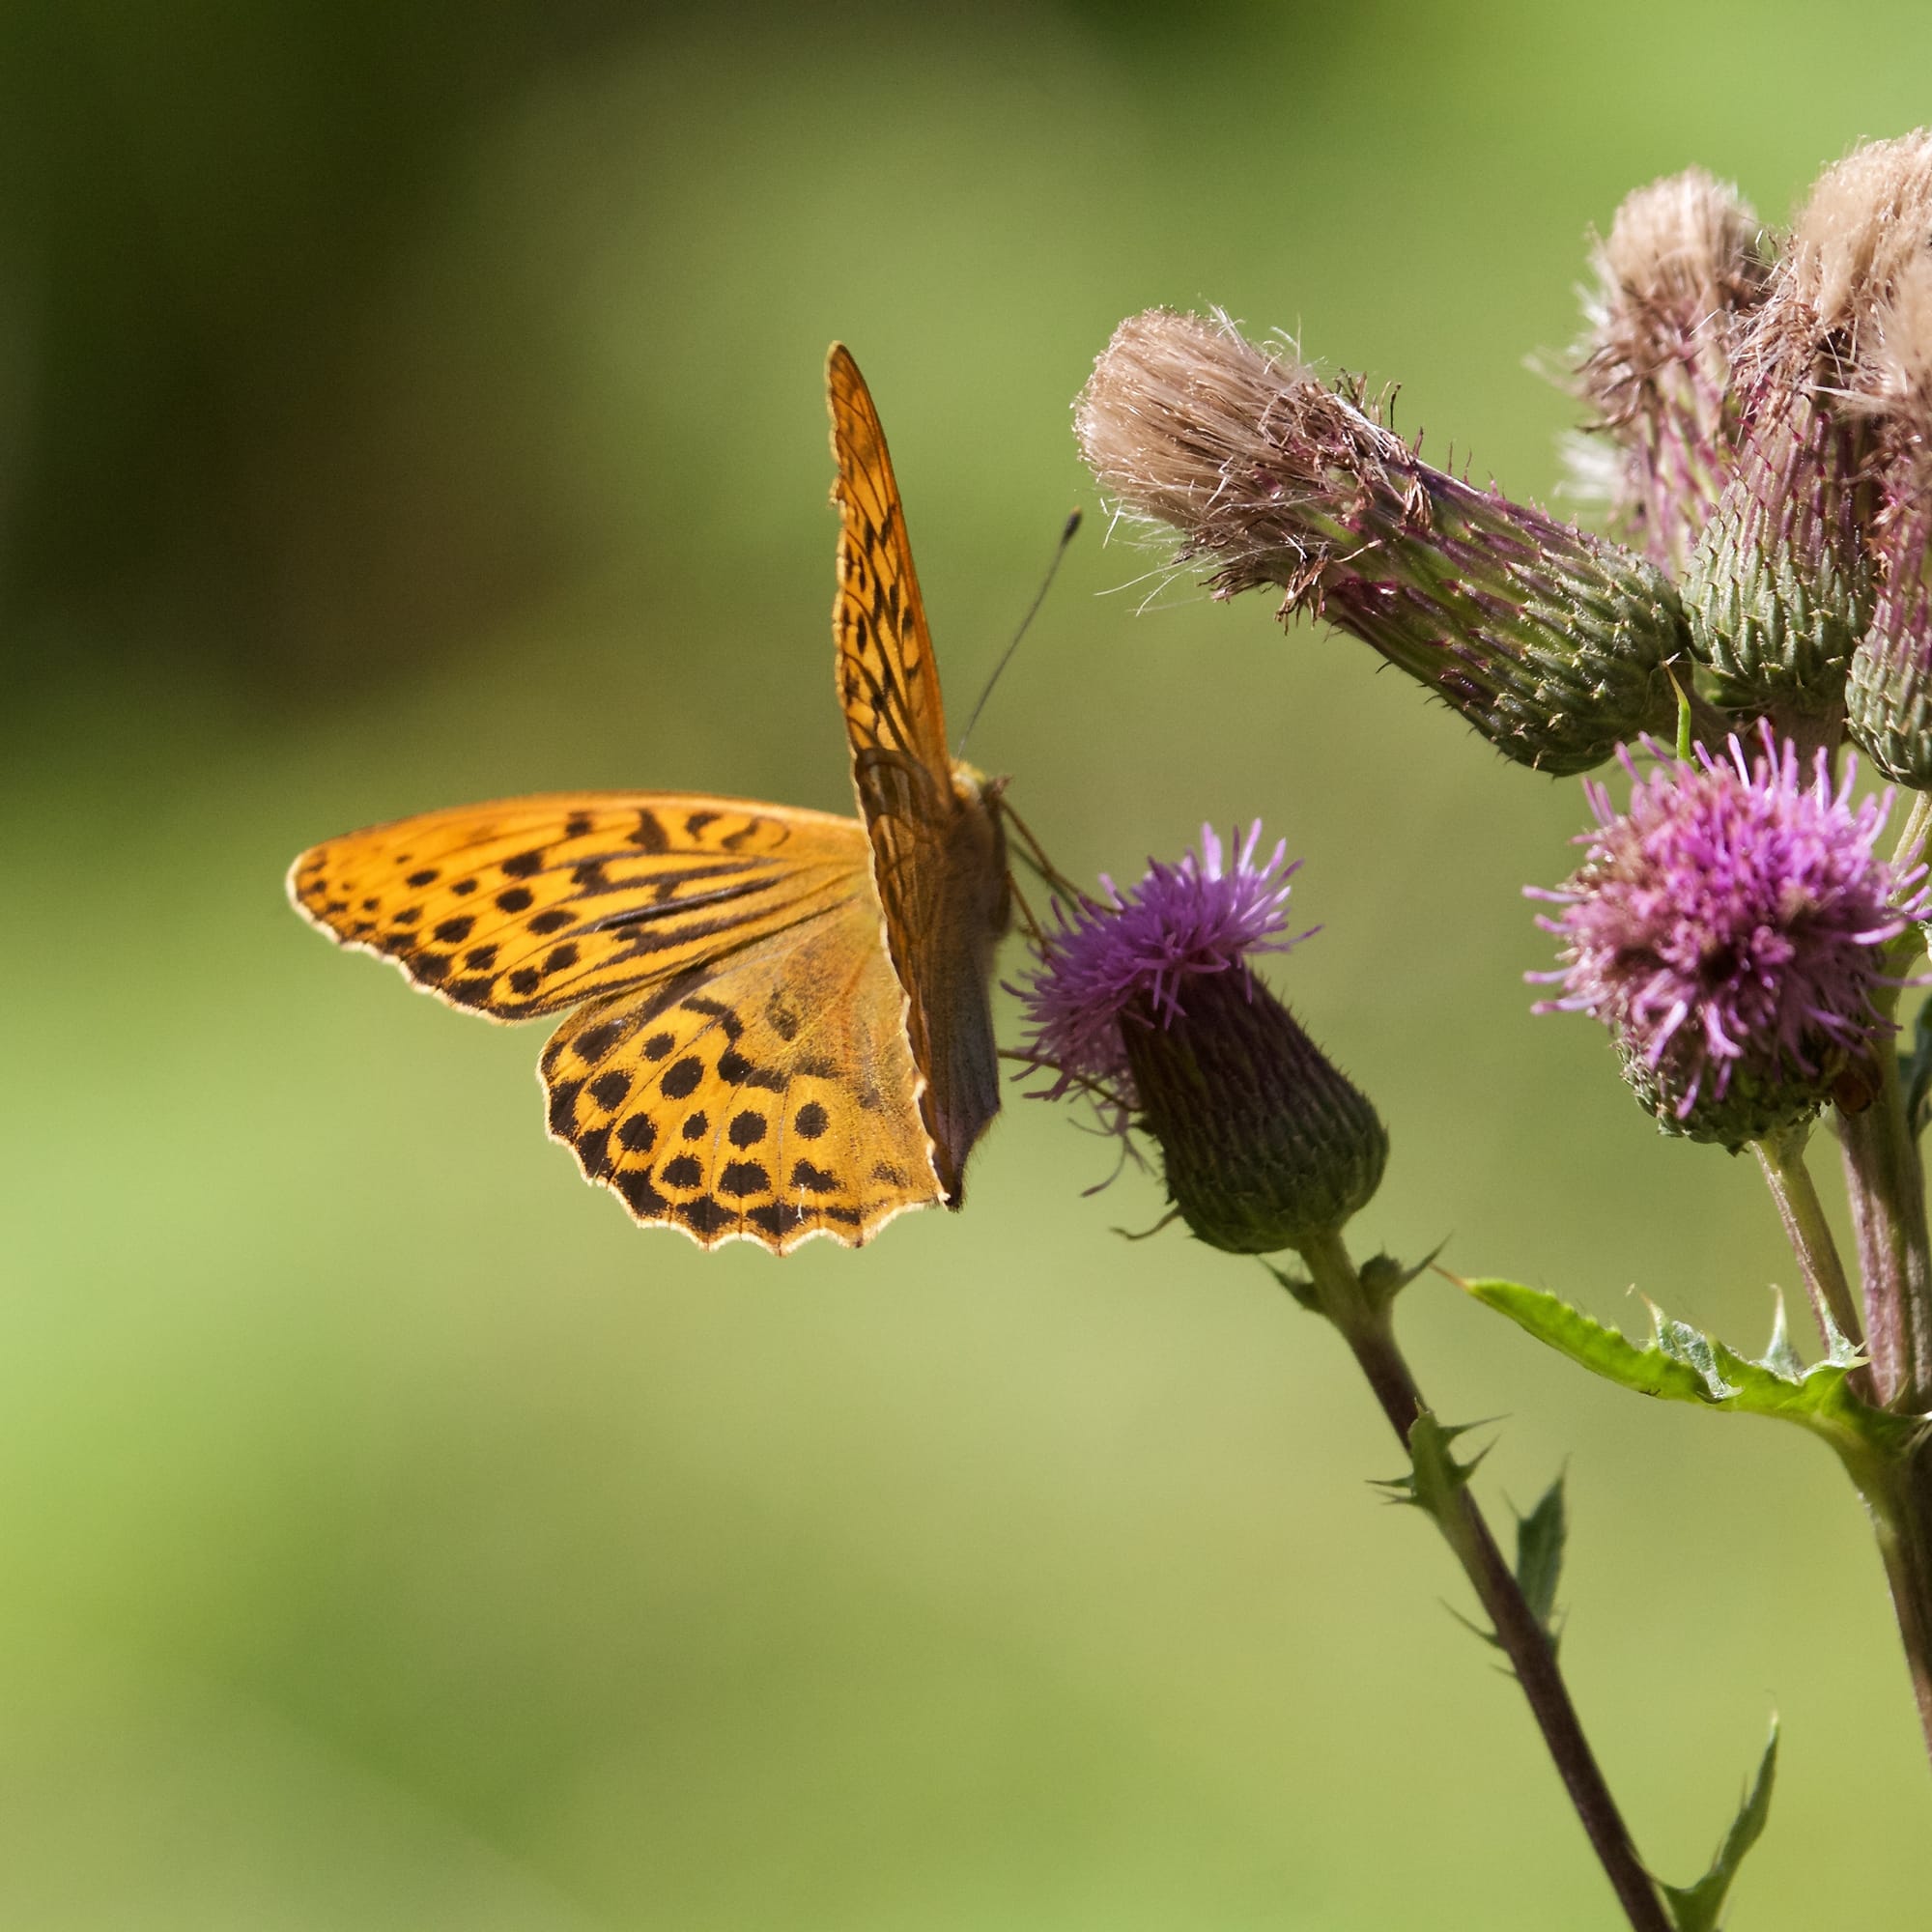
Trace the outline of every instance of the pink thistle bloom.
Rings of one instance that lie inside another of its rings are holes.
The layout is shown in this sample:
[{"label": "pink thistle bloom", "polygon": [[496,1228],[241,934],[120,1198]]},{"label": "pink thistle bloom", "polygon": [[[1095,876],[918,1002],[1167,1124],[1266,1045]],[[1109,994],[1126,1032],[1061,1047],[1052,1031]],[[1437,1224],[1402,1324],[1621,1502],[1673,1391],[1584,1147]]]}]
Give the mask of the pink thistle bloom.
[{"label": "pink thistle bloom", "polygon": [[1599,828],[1580,837],[1586,860],[1560,891],[1530,893],[1564,908],[1538,923],[1564,941],[1560,971],[1528,976],[1565,989],[1535,1009],[1587,1012],[1607,1025],[1626,1058],[1626,1076],[1666,1130],[1738,1147],[1813,1112],[1848,1065],[1869,1056],[1874,1037],[1892,1030],[1873,1009],[1873,993],[1889,984],[1885,949],[1926,910],[1922,866],[1901,878],[1874,851],[1892,800],[1889,793],[1853,805],[1854,767],[1834,787],[1822,751],[1805,779],[1795,748],[1760,728],[1761,753],[1751,759],[1734,735],[1722,756],[1699,751],[1695,764],[1665,763],[1644,779],[1628,749],[1619,757],[1634,784],[1628,811],[1616,813],[1604,785],[1585,782]]},{"label": "pink thistle bloom", "polygon": [[1249,955],[1296,944],[1283,936],[1292,872],[1282,843],[1262,863],[1259,822],[1228,856],[1211,828],[1204,828],[1200,851],[1170,867],[1153,861],[1141,883],[1124,894],[1103,878],[1104,897],[1055,908],[1056,927],[1035,943],[1040,962],[1024,988],[1033,1064],[1057,1076],[1038,1098],[1084,1091],[1111,1132],[1141,1131],[1159,1148],[1163,1179],[1175,1210],[1198,1238],[1231,1253],[1266,1253],[1331,1236],[1375,1194],[1387,1158],[1387,1135],[1369,1101],[1327,1061],[1291,1013],[1250,971]]},{"label": "pink thistle bloom", "polygon": [[1186,983],[1202,976],[1237,973],[1247,989],[1249,952],[1287,951],[1309,933],[1282,939],[1295,863],[1286,865],[1286,840],[1278,842],[1264,864],[1256,864],[1263,830],[1258,819],[1233,852],[1232,865],[1212,826],[1203,825],[1200,850],[1170,866],[1151,860],[1146,877],[1124,894],[1102,874],[1103,899],[1083,898],[1071,913],[1056,899],[1053,925],[1038,950],[1040,964],[1018,989],[1033,1036],[1028,1048],[1037,1065],[1057,1076],[1040,1097],[1059,1098],[1077,1087],[1101,1097],[1104,1110],[1121,1129],[1137,1103],[1122,1028],[1170,1022],[1180,1012]]}]

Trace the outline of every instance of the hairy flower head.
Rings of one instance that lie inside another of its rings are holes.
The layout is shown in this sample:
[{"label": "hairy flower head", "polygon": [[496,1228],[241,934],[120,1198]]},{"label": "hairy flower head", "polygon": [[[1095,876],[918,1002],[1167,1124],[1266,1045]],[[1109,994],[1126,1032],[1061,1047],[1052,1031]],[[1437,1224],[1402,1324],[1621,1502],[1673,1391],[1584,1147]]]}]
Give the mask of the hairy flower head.
[{"label": "hairy flower head", "polygon": [[1536,1009],[1585,1011],[1608,1026],[1624,1058],[1626,1077],[1664,1130],[1737,1148],[1814,1112],[1847,1066],[1867,1056],[1881,1021],[1872,995],[1887,984],[1885,950],[1923,909],[1922,869],[1899,880],[1874,851],[1891,798],[1852,803],[1852,771],[1834,788],[1821,753],[1807,779],[1794,748],[1764,731],[1754,758],[1733,736],[1724,754],[1662,765],[1645,779],[1628,752],[1621,758],[1634,783],[1628,810],[1616,812],[1603,785],[1585,784],[1599,827],[1581,838],[1586,860],[1561,891],[1538,894],[1563,909],[1538,922],[1563,941],[1560,971],[1531,977],[1560,983],[1564,991]]},{"label": "hairy flower head", "polygon": [[1325,384],[1292,352],[1247,343],[1228,320],[1151,310],[1122,323],[1075,406],[1075,433],[1096,480],[1125,515],[1179,533],[1176,563],[1206,565],[1215,596],[1278,585],[1284,621],[1304,611],[1357,638],[1443,699],[1509,758],[1554,774],[1579,772],[1605,760],[1620,741],[1667,723],[1675,704],[1664,664],[1684,643],[1677,593],[1649,560],[1430,465],[1383,421],[1359,383]]},{"label": "hairy flower head", "polygon": [[1758,219],[1733,187],[1694,167],[1634,191],[1619,207],[1607,237],[1592,252],[1597,285],[1585,296],[1587,333],[1579,348],[1576,385],[1597,413],[1591,429],[1618,445],[1611,470],[1611,508],[1657,562],[1679,572],[1731,473],[1737,424],[1731,382],[1731,354],[1746,320],[1762,296],[1769,271],[1758,250]]},{"label": "hairy flower head", "polygon": [[1115,1131],[1139,1127],[1158,1146],[1169,1197],[1198,1238],[1230,1252],[1265,1253],[1335,1233],[1374,1194],[1386,1162],[1387,1136],[1371,1104],[1322,1055],[1286,1008],[1249,972],[1248,955],[1294,944],[1281,936],[1290,890],[1283,844],[1260,864],[1261,829],[1257,822],[1227,862],[1219,839],[1205,827],[1200,851],[1172,866],[1152,863],[1141,883],[1124,894],[1104,879],[1105,897],[1056,910],[1057,924],[1037,944],[1039,963],[1024,991],[1035,1064],[1057,1076],[1040,1098],[1084,1090]]},{"label": "hairy flower head", "polygon": [[1151,860],[1144,879],[1124,894],[1102,874],[1102,899],[1083,899],[1071,912],[1056,901],[1054,926],[1039,949],[1040,964],[1023,989],[1033,1058],[1057,1077],[1043,1097],[1059,1098],[1077,1086],[1108,1097],[1122,1122],[1137,1103],[1122,1032],[1124,1024],[1169,1023],[1183,1007],[1188,982],[1204,976],[1236,974],[1247,987],[1249,952],[1286,951],[1298,941],[1284,937],[1292,876],[1299,863],[1286,864],[1286,840],[1279,842],[1264,863],[1257,864],[1262,831],[1257,820],[1230,856],[1212,827],[1203,825],[1200,850],[1171,865]]}]

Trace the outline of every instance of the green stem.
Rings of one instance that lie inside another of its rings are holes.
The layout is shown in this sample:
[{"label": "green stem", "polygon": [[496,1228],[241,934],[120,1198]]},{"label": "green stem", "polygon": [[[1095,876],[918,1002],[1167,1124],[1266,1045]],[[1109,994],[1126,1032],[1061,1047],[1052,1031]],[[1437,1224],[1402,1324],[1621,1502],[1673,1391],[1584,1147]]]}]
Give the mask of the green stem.
[{"label": "green stem", "polygon": [[[1863,1335],[1858,1305],[1804,1157],[1809,1125],[1786,1129],[1752,1144],[1797,1260],[1822,1333],[1829,1340],[1833,1327],[1862,1352]],[[1872,1400],[1869,1376],[1861,1371],[1866,1385],[1857,1391],[1866,1400]]]},{"label": "green stem", "polygon": [[1932,1240],[1928,1236],[1924,1176],[1918,1144],[1907,1123],[1895,1054],[1887,1042],[1876,1054],[1877,1091],[1867,1106],[1838,1113],[1842,1153],[1862,1277],[1867,1342],[1878,1402],[1896,1411],[1920,1415],[1932,1406]]},{"label": "green stem", "polygon": [[[1932,1407],[1932,1235],[1928,1235],[1925,1179],[1918,1141],[1906,1115],[1897,1057],[1888,1039],[1875,1052],[1877,1091],[1867,1106],[1838,1115],[1844,1167],[1859,1248],[1867,1323],[1867,1347],[1877,1401],[1895,1412],[1918,1417]],[[1932,1754],[1932,1443],[1922,1441],[1890,1470],[1883,1484],[1861,1483],[1872,1514],[1928,1751]],[[1917,794],[1891,864],[1901,874],[1918,867],[1932,826],[1932,795]],[[1917,927],[1894,943],[1887,965],[1895,981],[1904,976],[1924,941]],[[1902,987],[1894,982],[1873,1000],[1881,1020],[1891,1019]]]},{"label": "green stem", "polygon": [[1932,1445],[1922,1444],[1893,1468],[1884,1489],[1861,1485],[1871,1513],[1889,1585],[1928,1755],[1932,1757]]},{"label": "green stem", "polygon": [[[1507,1655],[1568,1793],[1634,1932],[1671,1932],[1655,1886],[1643,1866],[1581,1726],[1550,1644],[1471,1494],[1460,1489],[1452,1512],[1436,1520],[1493,1625],[1496,1640]],[[1301,1248],[1320,1308],[1340,1329],[1405,1448],[1425,1404],[1396,1342],[1388,1303],[1371,1298],[1339,1235],[1314,1238]]]}]

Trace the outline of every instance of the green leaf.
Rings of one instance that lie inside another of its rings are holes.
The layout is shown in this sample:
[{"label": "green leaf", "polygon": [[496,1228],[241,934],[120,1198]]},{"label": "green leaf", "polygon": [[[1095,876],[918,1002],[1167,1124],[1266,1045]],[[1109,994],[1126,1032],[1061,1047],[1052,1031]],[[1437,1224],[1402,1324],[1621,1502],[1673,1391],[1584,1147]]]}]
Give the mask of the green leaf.
[{"label": "green leaf", "polygon": [[1767,1821],[1774,1784],[1778,1739],[1776,1720],[1754,1777],[1707,1874],[1692,1887],[1681,1889],[1660,1884],[1675,1932],[1716,1932],[1725,1899],[1743,1859],[1761,1836]]},{"label": "green leaf", "polygon": [[1521,1594],[1554,1651],[1560,1635],[1555,1610],[1555,1601],[1567,1538],[1567,1511],[1563,1476],[1557,1477],[1527,1515],[1518,1515],[1516,1576]]},{"label": "green leaf", "polygon": [[1654,1335],[1644,1348],[1545,1292],[1502,1280],[1461,1281],[1465,1291],[1537,1338],[1605,1378],[1646,1395],[1792,1422],[1824,1438],[1839,1454],[1861,1486],[1906,1455],[1921,1435],[1921,1423],[1866,1406],[1845,1385],[1859,1359],[1839,1339],[1829,1359],[1794,1374],[1788,1342],[1780,1349],[1776,1330],[1766,1362],[1753,1362],[1650,1304]]}]

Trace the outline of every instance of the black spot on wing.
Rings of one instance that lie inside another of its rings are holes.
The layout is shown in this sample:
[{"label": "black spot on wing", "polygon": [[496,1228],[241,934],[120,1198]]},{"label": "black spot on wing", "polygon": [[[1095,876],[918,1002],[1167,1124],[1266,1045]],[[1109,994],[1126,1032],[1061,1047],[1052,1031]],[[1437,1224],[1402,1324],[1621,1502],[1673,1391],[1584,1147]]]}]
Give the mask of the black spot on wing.
[{"label": "black spot on wing", "polygon": [[582,1082],[574,1080],[559,1083],[552,1089],[549,1106],[549,1122],[552,1130],[555,1135],[567,1137],[574,1129],[576,1103],[582,1087]]},{"label": "black spot on wing", "polygon": [[601,1108],[613,1113],[621,1104],[631,1089],[631,1076],[622,1070],[612,1068],[590,1083],[588,1091]]},{"label": "black spot on wing", "polygon": [[738,1209],[726,1208],[708,1194],[677,1205],[675,1211],[696,1233],[706,1237],[714,1236],[737,1226],[743,1217]]},{"label": "black spot on wing", "polygon": [[614,1164],[609,1154],[609,1130],[605,1127],[595,1127],[578,1135],[575,1142],[576,1151],[585,1174],[593,1179],[603,1179],[609,1176]]}]

